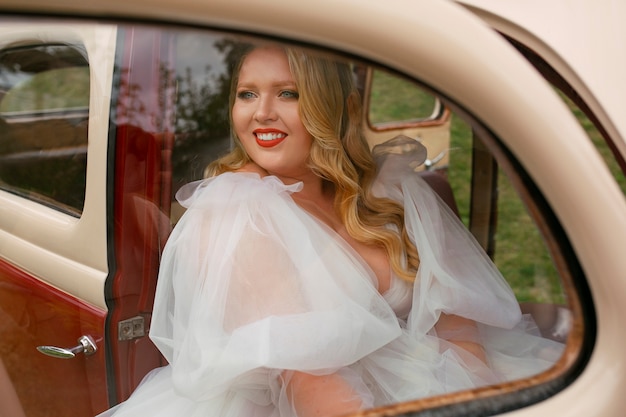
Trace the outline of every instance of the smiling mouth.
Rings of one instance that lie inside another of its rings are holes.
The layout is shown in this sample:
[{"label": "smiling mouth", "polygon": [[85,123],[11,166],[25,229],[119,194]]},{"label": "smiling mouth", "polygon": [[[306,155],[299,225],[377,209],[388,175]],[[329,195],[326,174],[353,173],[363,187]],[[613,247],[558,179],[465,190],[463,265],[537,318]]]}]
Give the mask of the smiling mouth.
[{"label": "smiling mouth", "polygon": [[258,145],[267,148],[275,146],[282,142],[287,136],[287,134],[280,132],[255,132],[256,141]]}]

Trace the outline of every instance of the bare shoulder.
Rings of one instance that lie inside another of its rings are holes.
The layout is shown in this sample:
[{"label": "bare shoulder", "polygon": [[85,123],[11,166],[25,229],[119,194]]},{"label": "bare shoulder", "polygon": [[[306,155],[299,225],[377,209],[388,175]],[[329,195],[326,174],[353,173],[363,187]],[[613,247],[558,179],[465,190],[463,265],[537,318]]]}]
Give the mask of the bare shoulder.
[{"label": "bare shoulder", "polygon": [[262,178],[270,174],[264,169],[257,164],[253,162],[248,162],[244,166],[234,171],[237,172],[243,172],[256,173],[260,175]]}]

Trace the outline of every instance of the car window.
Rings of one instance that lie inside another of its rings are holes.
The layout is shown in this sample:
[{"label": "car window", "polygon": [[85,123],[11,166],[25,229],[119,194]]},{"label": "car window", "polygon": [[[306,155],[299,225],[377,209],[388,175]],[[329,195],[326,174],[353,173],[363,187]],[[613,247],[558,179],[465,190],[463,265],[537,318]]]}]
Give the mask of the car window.
[{"label": "car window", "polygon": [[0,188],[78,216],[83,208],[85,191],[88,110],[89,106],[89,67],[84,48],[80,45],[57,43],[36,43],[4,47],[0,52]]},{"label": "car window", "polygon": [[[142,25],[125,22],[117,25],[115,50],[100,51],[115,57],[111,89],[98,97],[90,97],[90,70],[100,63],[89,61],[80,42],[40,42],[5,45],[0,51],[0,188],[80,217],[84,202],[89,102],[96,100],[111,108],[110,120],[106,121],[107,153],[98,159],[106,162],[106,195],[98,195],[95,200],[106,201],[107,235],[110,239],[109,268],[105,287],[92,290],[106,293],[109,324],[116,329],[106,335],[107,375],[97,376],[108,384],[110,405],[126,399],[152,365],[133,349],[150,344],[147,333],[160,261],[167,238],[186,211],[175,196],[184,184],[206,178],[206,166],[234,148],[228,112],[232,71],[240,51],[252,45],[275,44],[275,40],[210,30]],[[426,147],[426,162],[411,164],[403,175],[429,187],[449,207],[441,212],[456,219],[491,260],[514,295],[513,302],[524,315],[518,325],[551,348],[529,353],[545,360],[545,366],[530,371],[523,369],[502,381],[485,382],[475,391],[453,391],[438,396],[405,396],[402,405],[384,403],[386,416],[446,407],[448,416],[464,416],[468,407],[480,415],[509,411],[540,401],[564,388],[584,366],[587,345],[593,343],[592,314],[583,314],[588,295],[576,256],[550,205],[515,156],[468,110],[414,79],[387,70],[376,63],[339,52],[310,48],[308,53],[324,55],[351,68],[362,95],[363,125],[369,129],[365,135],[371,147],[402,135]],[[0,355],[12,378],[21,373],[20,355],[4,342]],[[19,399],[37,409],[37,399],[22,389],[17,392]],[[421,388],[417,384],[397,387],[414,393]],[[510,348],[524,350],[529,346],[516,344]],[[392,319],[406,325],[405,316]]]},{"label": "car window", "polygon": [[[562,282],[546,244],[546,240],[530,215],[525,202],[515,188],[511,179],[499,166],[491,167],[491,182],[482,184],[483,189],[490,187],[488,202],[491,213],[485,213],[485,206],[478,204],[477,190],[471,187],[472,176],[478,175],[472,169],[496,162],[491,160],[484,162],[484,155],[488,159],[492,157],[482,143],[477,143],[470,126],[457,113],[453,117],[449,175],[449,180],[458,204],[460,216],[468,228],[474,231],[502,273],[514,290],[519,301],[523,303],[544,303],[560,306],[567,305]],[[568,329],[571,324],[566,320],[561,324],[566,324]],[[567,331],[559,336],[566,337]],[[483,161],[478,155],[483,154]],[[484,216],[488,220],[481,221]]]},{"label": "car window", "polygon": [[[570,266],[561,262],[567,249],[567,242],[555,241],[555,232],[546,225],[546,218],[553,218],[549,208],[531,184],[519,180],[525,175],[514,159],[499,149],[496,140],[478,135],[480,124],[466,114],[453,110],[454,102],[446,110],[436,93],[423,88],[419,83],[376,67],[369,62],[347,61],[354,70],[355,80],[364,71],[374,75],[362,87],[371,94],[362,102],[368,109],[365,122],[385,127],[377,132],[376,141],[386,134],[390,140],[398,133],[388,127],[436,119],[444,119],[447,123],[432,123],[433,128],[449,127],[448,135],[441,135],[449,161],[443,170],[423,164],[416,170],[425,177],[432,174],[437,177],[431,184],[445,184],[452,192],[444,197],[492,260],[511,287],[525,316],[525,325],[532,327],[536,335],[555,342],[556,350],[542,353],[552,357],[557,366],[543,369],[543,376],[512,378],[500,392],[512,394],[518,390],[536,387],[538,391],[570,371],[571,361],[558,361],[565,348],[575,356],[580,354],[580,340],[571,340],[570,333],[576,322],[577,295],[572,286]],[[151,66],[161,69],[160,100],[154,100],[154,108],[173,109],[173,117],[169,118],[173,135],[171,143],[162,142],[154,135],[154,144],[163,150],[158,158],[172,154],[171,164],[161,164],[163,168],[171,169],[170,184],[163,189],[172,191],[169,197],[171,205],[163,210],[170,215],[170,224],[176,224],[185,210],[175,199],[175,195],[182,185],[205,177],[205,168],[212,161],[228,152],[233,145],[228,119],[228,99],[233,65],[240,49],[264,40],[205,32],[180,30],[167,32],[169,52],[160,56],[165,61]],[[145,72],[121,65],[120,86],[129,98],[145,99],[154,93],[143,93]],[[149,119],[149,105],[145,102],[140,105],[128,104],[129,112],[118,128]],[[425,125],[413,139],[420,141],[429,133]],[[439,185],[432,185],[437,192],[444,193]],[[449,394],[451,403],[457,401],[455,394]],[[345,61],[340,55],[332,55],[334,59]],[[428,407],[428,401],[424,400],[422,407]],[[518,406],[526,403],[518,398]],[[172,80],[177,88],[171,91]]]},{"label": "car window", "polygon": [[[537,211],[534,199],[543,200],[518,180],[523,173],[511,168],[515,162],[505,158],[490,141],[483,142],[472,126],[473,120],[466,115],[454,112],[447,114],[441,100],[414,81],[361,62],[352,62],[354,68],[368,68],[373,75],[370,87],[362,90],[373,92],[364,103],[370,107],[366,114],[370,124],[387,127],[447,117],[449,122],[449,136],[442,136],[446,145],[445,154],[450,157],[443,170],[424,165],[417,170],[432,172],[452,189],[452,201],[462,221],[493,260],[515,294],[529,326],[536,326],[534,332],[574,352],[574,356],[580,353],[580,340],[570,341],[571,330],[577,324],[573,312],[578,304],[570,281],[571,273],[568,266],[563,266],[560,260],[568,250],[566,243],[554,245],[553,232],[543,224],[551,214],[548,206],[540,205],[546,212]],[[228,151],[231,144],[227,123],[227,91],[230,80],[228,69],[237,46],[237,38],[206,35],[191,42],[187,41],[185,32],[176,37],[186,47],[178,52],[176,67],[179,103],[173,154],[174,183],[173,192],[185,182],[203,177],[203,169],[207,163]],[[544,376],[521,380],[502,392],[513,392],[535,386],[538,390],[570,370],[571,361],[551,369],[546,369]],[[176,222],[184,210],[172,199],[172,223]],[[489,175],[483,179],[485,168],[490,166]],[[425,128],[415,139],[428,134]],[[197,62],[197,57],[206,57],[206,61]],[[388,131],[389,140],[396,133]],[[451,393],[450,402],[457,401]]]},{"label": "car window", "polygon": [[[527,203],[508,177],[496,163],[491,151],[475,138],[471,126],[457,112],[446,116],[450,121],[448,136],[437,133],[437,139],[445,143],[444,155],[449,156],[449,164],[442,168],[423,165],[418,169],[435,171],[451,188],[453,199],[462,221],[478,238],[514,291],[525,312],[535,314],[534,319],[543,325],[542,331],[555,340],[565,342],[572,324],[563,282],[540,228],[528,212]],[[176,96],[169,98],[176,103],[172,150],[171,223],[175,225],[184,211],[174,196],[178,189],[186,183],[203,178],[205,169],[210,162],[225,154],[232,146],[228,121],[228,100],[233,60],[244,41],[218,34],[181,31],[171,34],[173,60],[165,65],[171,68],[168,78],[176,79]],[[369,105],[368,118],[386,125],[397,125],[407,121],[426,120],[443,117],[444,107],[436,96],[415,82],[371,66],[371,84],[362,90],[370,92],[363,105]],[[492,176],[482,183],[475,179],[483,169],[479,164],[481,153],[488,162],[495,164]],[[476,195],[487,194],[487,202],[479,205]],[[353,68],[360,70],[369,67],[360,62],[352,62]],[[416,138],[420,140],[430,133],[424,127]],[[129,91],[140,92],[135,84]],[[392,138],[395,133],[389,130],[387,137]],[[433,129],[440,129],[439,125],[433,125]],[[387,95],[391,100],[382,100]],[[360,75],[356,70],[355,79]]]}]

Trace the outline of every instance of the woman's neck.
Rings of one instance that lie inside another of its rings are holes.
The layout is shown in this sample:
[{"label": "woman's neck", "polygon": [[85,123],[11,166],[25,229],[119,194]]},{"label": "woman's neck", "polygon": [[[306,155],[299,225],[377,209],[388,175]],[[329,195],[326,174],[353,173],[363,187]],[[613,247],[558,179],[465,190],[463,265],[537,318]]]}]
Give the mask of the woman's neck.
[{"label": "woman's neck", "polygon": [[293,197],[300,202],[307,202],[310,204],[314,204],[325,211],[334,211],[334,186],[329,182],[315,176],[315,178],[308,181],[302,181],[303,186],[302,190],[297,193],[295,193]]}]

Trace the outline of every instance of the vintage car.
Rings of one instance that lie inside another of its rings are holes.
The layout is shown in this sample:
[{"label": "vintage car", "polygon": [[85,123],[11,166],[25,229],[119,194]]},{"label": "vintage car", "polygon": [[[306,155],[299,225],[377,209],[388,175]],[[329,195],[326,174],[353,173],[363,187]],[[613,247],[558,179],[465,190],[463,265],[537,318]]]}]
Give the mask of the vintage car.
[{"label": "vintage car", "polygon": [[148,371],[166,363],[148,337],[160,255],[169,234],[184,210],[172,197],[182,184],[203,177],[206,164],[229,149],[228,99],[232,53],[241,43],[278,42],[297,45],[351,62],[364,104],[363,127],[372,146],[402,133],[423,142],[429,155],[420,172],[468,227],[514,289],[523,311],[531,314],[543,335],[564,343],[562,358],[551,368],[530,378],[363,411],[366,416],[424,415],[623,416],[626,405],[626,331],[626,251],[626,161],[626,49],[620,44],[625,37],[626,3],[608,0],[595,2],[496,0],[425,1],[321,0],[311,2],[236,0],[119,1],[0,0],[0,417],[92,416],[126,399]]}]

